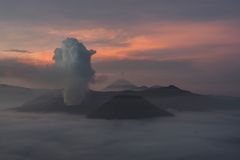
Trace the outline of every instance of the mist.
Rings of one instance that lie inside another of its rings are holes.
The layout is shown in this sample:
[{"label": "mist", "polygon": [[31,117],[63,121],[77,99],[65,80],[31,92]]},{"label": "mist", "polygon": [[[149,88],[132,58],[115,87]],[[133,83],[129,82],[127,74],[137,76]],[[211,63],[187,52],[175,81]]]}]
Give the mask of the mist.
[{"label": "mist", "polygon": [[178,116],[170,118],[160,118],[145,120],[130,120],[118,121],[92,120],[86,119],[82,116],[72,116],[61,114],[39,114],[21,113],[10,111],[1,111],[0,114],[0,159],[13,160],[19,160],[34,159],[38,160],[55,159],[62,160],[69,159],[73,160],[78,159],[87,160],[126,159],[149,160],[162,159],[175,160],[190,159],[199,160],[204,159],[208,160],[213,159],[226,160],[224,159],[238,160],[240,157],[239,153],[240,139],[239,119],[240,112],[208,112],[210,113],[185,112],[177,113]]}]

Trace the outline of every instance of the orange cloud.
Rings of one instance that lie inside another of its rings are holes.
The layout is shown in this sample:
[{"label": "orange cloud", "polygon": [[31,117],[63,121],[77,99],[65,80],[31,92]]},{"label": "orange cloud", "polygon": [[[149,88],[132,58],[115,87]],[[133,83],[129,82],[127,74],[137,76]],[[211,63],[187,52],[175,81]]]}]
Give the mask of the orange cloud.
[{"label": "orange cloud", "polygon": [[[174,57],[169,56],[171,58],[191,58],[212,57],[212,55],[217,55],[219,50],[211,48],[200,49],[198,48],[207,44],[212,45],[232,45],[240,44],[240,40],[236,38],[240,36],[238,29],[239,25],[228,22],[158,22],[160,23],[155,23],[138,26],[128,26],[124,28],[112,28],[112,29],[100,27],[90,28],[71,29],[52,26],[27,26],[25,23],[24,27],[29,31],[28,36],[20,30],[11,30],[11,26],[4,31],[10,33],[8,39],[1,39],[5,43],[0,44],[0,48],[9,48],[8,44],[15,44],[18,46],[24,46],[23,48],[31,49],[34,53],[22,55],[1,53],[0,59],[7,58],[16,58],[28,63],[45,64],[53,63],[52,59],[53,51],[56,47],[60,45],[62,39],[66,37],[76,37],[87,45],[91,49],[97,50],[97,54],[93,56],[94,61],[111,59],[145,58],[140,55],[143,51],[166,49],[191,48],[197,47],[195,53],[180,53]],[[18,36],[16,42],[15,39],[14,32]],[[226,51],[233,50],[232,47],[224,50]],[[131,55],[134,51],[135,55]],[[139,56],[135,54],[139,52]]]},{"label": "orange cloud", "polygon": [[17,59],[18,61],[30,64],[39,65],[43,65],[52,64],[53,62],[52,58],[52,54],[51,51],[45,51],[43,52],[33,52],[30,54],[25,55],[23,54],[14,53],[8,54],[10,53],[4,53],[4,52],[0,54],[0,60],[3,59],[1,60],[8,59]]}]

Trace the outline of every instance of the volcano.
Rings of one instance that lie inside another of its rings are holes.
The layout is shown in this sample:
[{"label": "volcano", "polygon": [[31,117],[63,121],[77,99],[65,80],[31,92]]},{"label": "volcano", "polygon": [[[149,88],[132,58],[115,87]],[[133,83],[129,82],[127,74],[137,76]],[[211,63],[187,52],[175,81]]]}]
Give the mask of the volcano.
[{"label": "volcano", "polygon": [[127,80],[123,79],[120,79],[116,81],[109,85],[102,90],[107,91],[119,91],[130,90],[134,90],[138,88],[139,87],[135,85]]},{"label": "volcano", "polygon": [[149,118],[167,116],[172,116],[174,115],[166,111],[155,106],[143,98],[139,96],[125,95],[117,95],[119,96],[115,96],[107,102],[98,108],[87,115],[88,118],[101,119],[138,119]]}]

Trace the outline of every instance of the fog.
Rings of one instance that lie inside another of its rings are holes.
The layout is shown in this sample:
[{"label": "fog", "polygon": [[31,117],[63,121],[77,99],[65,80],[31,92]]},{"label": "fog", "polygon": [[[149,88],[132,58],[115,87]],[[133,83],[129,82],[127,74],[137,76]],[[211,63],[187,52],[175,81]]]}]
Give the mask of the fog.
[{"label": "fog", "polygon": [[166,118],[160,118],[144,120],[116,120],[112,121],[102,120],[93,120],[87,119],[83,116],[59,114],[37,114],[18,112],[2,109],[0,113],[0,159],[7,160],[45,160],[52,159],[64,160],[68,159],[73,160],[77,159],[86,160],[119,160],[125,159],[148,160],[170,159],[177,160],[189,159],[200,160],[216,159],[223,160],[229,159],[234,160],[240,159],[239,146],[240,148],[240,130],[239,126],[240,120],[240,111],[225,111],[203,112],[175,112],[176,117]]}]

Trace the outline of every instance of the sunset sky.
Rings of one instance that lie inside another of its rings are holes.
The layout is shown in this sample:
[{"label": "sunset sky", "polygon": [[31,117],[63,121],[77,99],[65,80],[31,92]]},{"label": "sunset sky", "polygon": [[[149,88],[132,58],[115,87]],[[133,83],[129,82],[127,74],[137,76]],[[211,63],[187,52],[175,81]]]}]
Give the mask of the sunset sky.
[{"label": "sunset sky", "polygon": [[121,77],[121,73],[124,72],[125,78],[139,85],[166,85],[173,84],[185,89],[201,93],[210,94],[240,96],[240,0],[234,0],[84,0],[69,0],[65,1],[55,0],[0,0],[0,83],[12,84],[22,86],[52,88],[59,87],[56,82],[58,78],[54,77],[51,70],[53,51],[61,45],[62,40],[68,37],[74,37],[85,44],[88,49],[93,49],[97,51],[92,60],[93,67],[96,72],[96,81],[92,88],[100,88]]}]

